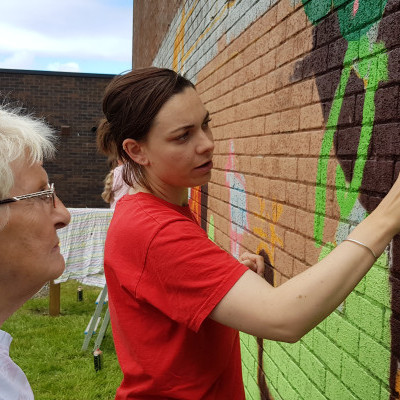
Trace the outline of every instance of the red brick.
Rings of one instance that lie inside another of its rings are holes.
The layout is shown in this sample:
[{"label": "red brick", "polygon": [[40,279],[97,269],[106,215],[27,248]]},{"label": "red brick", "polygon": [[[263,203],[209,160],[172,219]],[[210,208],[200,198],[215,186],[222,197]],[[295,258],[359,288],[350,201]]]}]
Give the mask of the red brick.
[{"label": "red brick", "polygon": [[218,52],[220,53],[226,48],[227,44],[227,40],[226,33],[224,33],[220,38],[217,43]]},{"label": "red brick", "polygon": [[296,64],[297,61],[292,61],[282,66],[276,70],[276,79],[275,83],[276,89],[280,89],[286,86],[291,85],[292,85],[293,77],[293,71],[295,70]]},{"label": "red brick", "polygon": [[306,14],[303,9],[299,9],[296,11],[291,13],[288,18],[286,28],[286,38],[288,38],[298,33],[307,27],[307,18]]},{"label": "red brick", "polygon": [[274,107],[273,112],[279,112],[292,108],[292,89],[290,85],[286,87],[279,90],[274,93]]},{"label": "red brick", "polygon": [[[264,135],[265,129],[265,117],[259,117],[257,118],[253,118],[251,121],[251,128],[250,128],[253,134],[253,135],[258,136]],[[255,141],[257,145],[256,149],[256,153],[259,154],[259,150],[260,152],[258,137]]]},{"label": "red brick", "polygon": [[275,69],[271,71],[266,75],[266,80],[267,84],[266,89],[267,93],[270,93],[275,91],[277,87],[277,81],[278,73]]},{"label": "red brick", "polygon": [[278,154],[282,155],[283,154],[287,154],[288,142],[290,139],[289,135],[281,134],[276,134],[271,137],[271,153],[279,155]]},{"label": "red brick", "polygon": [[243,52],[244,58],[246,64],[250,64],[251,63],[259,57],[259,50],[256,45],[255,43],[250,43],[244,50]]},{"label": "red brick", "polygon": [[265,75],[269,73],[275,69],[276,67],[276,56],[277,52],[275,48],[272,50],[267,52],[260,58],[261,62],[260,69],[260,75]]},{"label": "red brick", "polygon": [[276,247],[275,252],[275,261],[274,266],[276,269],[278,271],[283,275],[288,278],[292,277],[293,275],[293,258],[285,252],[282,250]]},{"label": "red brick", "polygon": [[286,35],[286,22],[285,20],[276,25],[274,29],[268,33],[268,37],[269,41],[268,48],[271,49],[277,47],[281,43],[285,41]]},{"label": "red brick", "polygon": [[324,120],[320,104],[315,104],[307,106],[301,108],[300,117],[300,129],[304,130],[314,128],[320,128],[324,126]]},{"label": "red brick", "polygon": [[[181,6],[181,0],[170,0],[167,2],[163,0],[153,0],[152,2],[144,1],[135,2],[135,11],[133,15],[134,22],[133,27],[133,41],[135,45],[133,47],[133,66],[137,68],[151,65],[154,58],[168,30],[173,19]],[[157,21],[150,24],[149,21]],[[157,29],[153,28],[157,25]]]},{"label": "red brick", "polygon": [[284,111],[280,113],[280,127],[279,132],[284,133],[288,133],[296,131],[298,131],[300,122],[300,113],[299,109],[293,109],[285,111]]},{"label": "red brick", "polygon": [[337,202],[336,193],[336,189],[334,188],[327,188],[326,199],[326,215],[331,218],[337,220],[341,219],[340,218],[340,210],[339,206]]},{"label": "red brick", "polygon": [[315,212],[315,186],[311,186],[311,185],[307,187],[307,209],[310,211]]},{"label": "red brick", "polygon": [[285,201],[286,191],[286,186],[284,181],[276,180],[272,180],[270,183],[270,195],[272,199],[276,201],[283,202]]},{"label": "red brick", "polygon": [[[261,196],[263,198],[268,198],[270,195],[270,190],[271,182],[263,177],[253,176],[252,177],[251,175],[247,177],[247,190],[251,193],[257,196]],[[258,212],[260,210],[251,210],[254,212]]]},{"label": "red brick", "polygon": [[313,158],[299,158],[298,161],[298,181],[300,182],[304,182],[315,183],[317,179],[317,160]]},{"label": "red brick", "polygon": [[290,61],[294,58],[294,47],[296,39],[297,38],[291,38],[289,39],[288,39],[284,42],[277,48],[276,59],[276,66],[278,67],[289,62]]},{"label": "red brick", "polygon": [[308,132],[301,132],[297,133],[291,133],[290,135],[290,139],[288,142],[288,148],[287,153],[291,155],[292,156],[296,155],[299,156],[308,156],[309,154],[310,142],[310,136]]},{"label": "red brick", "polygon": [[292,14],[294,10],[292,5],[291,5],[289,1],[279,1],[277,5],[277,21],[278,25],[282,20],[286,18],[291,14]]},{"label": "red brick", "polygon": [[236,52],[233,54],[236,54],[234,58],[232,58],[233,64],[233,71],[237,71],[236,72],[242,69],[244,65],[245,61],[243,54],[244,53],[240,53]]},{"label": "red brick", "polygon": [[292,95],[291,104],[294,107],[302,107],[310,104],[312,100],[313,88],[313,80],[300,81],[291,85],[291,97]]},{"label": "red brick", "polygon": [[300,184],[296,182],[287,182],[286,187],[286,198],[285,200],[287,204],[292,205],[306,209],[307,207],[307,186],[303,184]]},{"label": "red brick", "polygon": [[306,239],[305,249],[306,253],[305,258],[306,263],[309,265],[314,265],[318,262],[322,248],[320,247],[316,247],[315,242],[313,239],[308,239],[307,241]]},{"label": "red brick", "polygon": [[279,171],[279,177],[285,180],[296,180],[297,178],[297,158],[289,157],[281,157],[278,159]]},{"label": "red brick", "polygon": [[265,135],[257,137],[258,149],[258,153],[261,155],[270,155],[271,153],[271,135]]},{"label": "red brick", "polygon": [[321,152],[322,143],[325,132],[322,130],[317,130],[319,131],[310,132],[308,133],[310,137],[310,150],[309,155],[319,156]]},{"label": "red brick", "polygon": [[293,266],[293,276],[295,276],[303,272],[307,269],[308,269],[308,266],[302,262],[298,260],[294,259]]},{"label": "red brick", "polygon": [[305,250],[305,238],[302,236],[296,233],[290,231],[286,231],[285,234],[284,243],[284,247],[287,252],[294,257],[300,260],[304,260]]},{"label": "red brick", "polygon": [[[313,41],[313,30],[314,28],[312,26],[307,28],[303,31],[296,35],[294,39],[293,50],[293,55],[297,58],[310,53],[312,51]],[[303,10],[299,11],[302,12]]]},{"label": "red brick", "polygon": [[282,212],[278,221],[276,222],[280,225],[286,228],[288,228],[292,229],[295,227],[296,215],[296,209],[293,207],[286,205],[285,205],[281,208],[283,208]]},{"label": "red brick", "polygon": [[324,230],[323,241],[326,243],[331,242],[335,242],[335,238],[338,226],[338,222],[337,220],[326,217],[325,220]]},{"label": "red brick", "polygon": [[281,113],[278,113],[274,114],[270,114],[265,117],[265,134],[276,133],[280,132],[281,117]]},{"label": "red brick", "polygon": [[263,163],[263,157],[261,156],[253,156],[251,159],[251,170],[255,173],[259,173],[262,171]]},{"label": "red brick", "polygon": [[299,232],[306,237],[311,238],[313,238],[314,228],[314,213],[310,213],[310,212],[297,209],[296,214],[296,218],[295,229]]}]

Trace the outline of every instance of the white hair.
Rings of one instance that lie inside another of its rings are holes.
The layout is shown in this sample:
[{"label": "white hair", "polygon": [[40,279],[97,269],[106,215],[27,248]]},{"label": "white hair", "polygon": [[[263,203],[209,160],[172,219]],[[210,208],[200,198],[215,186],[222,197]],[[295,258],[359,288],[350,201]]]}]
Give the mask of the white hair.
[{"label": "white hair", "polygon": [[[14,178],[11,163],[20,160],[33,164],[42,161],[47,158],[51,158],[55,155],[54,138],[54,130],[51,128],[41,119],[36,118],[31,115],[23,114],[23,108],[12,108],[6,105],[0,105],[0,200],[8,197],[10,192],[14,185]],[[8,220],[9,212],[8,206],[2,205],[0,208],[0,230],[4,227]]]}]

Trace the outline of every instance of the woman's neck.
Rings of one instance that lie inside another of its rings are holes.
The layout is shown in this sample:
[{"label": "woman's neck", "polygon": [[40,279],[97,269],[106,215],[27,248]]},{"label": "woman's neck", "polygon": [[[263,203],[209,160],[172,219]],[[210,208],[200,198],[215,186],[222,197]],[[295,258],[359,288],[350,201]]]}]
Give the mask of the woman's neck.
[{"label": "woman's neck", "polygon": [[129,194],[142,193],[148,193],[153,195],[170,203],[180,206],[184,206],[188,205],[188,189],[184,188],[181,190],[172,190],[166,191],[161,188],[153,187],[151,191],[147,188],[139,185],[138,186],[129,190]]}]

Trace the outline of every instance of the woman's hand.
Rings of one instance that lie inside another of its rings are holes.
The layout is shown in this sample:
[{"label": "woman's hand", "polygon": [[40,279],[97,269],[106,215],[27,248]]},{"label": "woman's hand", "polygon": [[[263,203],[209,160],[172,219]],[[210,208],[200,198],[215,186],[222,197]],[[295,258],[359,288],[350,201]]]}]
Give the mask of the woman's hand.
[{"label": "woman's hand", "polygon": [[253,254],[251,253],[245,252],[239,257],[239,261],[255,272],[262,277],[264,277],[265,266],[264,262],[264,258],[260,255]]}]

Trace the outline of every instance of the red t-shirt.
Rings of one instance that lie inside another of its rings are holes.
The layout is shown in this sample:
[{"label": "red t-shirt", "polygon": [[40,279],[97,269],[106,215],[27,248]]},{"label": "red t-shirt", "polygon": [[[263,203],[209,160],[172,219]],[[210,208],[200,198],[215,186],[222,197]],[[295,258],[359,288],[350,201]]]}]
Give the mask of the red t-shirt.
[{"label": "red t-shirt", "polygon": [[105,271],[109,295],[109,306],[115,346],[124,377],[116,395],[116,399],[188,399],[241,400],[245,398],[242,379],[239,333],[206,317],[243,274],[248,269],[212,242],[196,222],[189,208],[173,205],[150,194],[139,193],[126,196],[118,203],[108,231],[105,247]]}]

